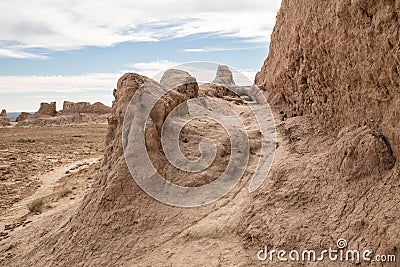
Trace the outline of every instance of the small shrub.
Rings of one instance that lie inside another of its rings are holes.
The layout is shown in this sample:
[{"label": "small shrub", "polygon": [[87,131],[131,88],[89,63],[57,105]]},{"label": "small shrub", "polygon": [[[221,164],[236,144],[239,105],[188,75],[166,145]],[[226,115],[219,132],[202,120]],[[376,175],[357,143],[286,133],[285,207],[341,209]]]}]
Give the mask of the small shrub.
[{"label": "small shrub", "polygon": [[35,199],[37,200],[33,200],[30,204],[27,205],[29,211],[34,213],[38,213],[42,212],[44,203],[43,200],[39,199]]},{"label": "small shrub", "polygon": [[72,193],[72,190],[68,189],[64,189],[59,192],[59,197],[62,198],[66,197],[67,196]]},{"label": "small shrub", "polygon": [[29,139],[21,138],[16,141],[19,143],[33,143],[36,141],[33,139]]}]

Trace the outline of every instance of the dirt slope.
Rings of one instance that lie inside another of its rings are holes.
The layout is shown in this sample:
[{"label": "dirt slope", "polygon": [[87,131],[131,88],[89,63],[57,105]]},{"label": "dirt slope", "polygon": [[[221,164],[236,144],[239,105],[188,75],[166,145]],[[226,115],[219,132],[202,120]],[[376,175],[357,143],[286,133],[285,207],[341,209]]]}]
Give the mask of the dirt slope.
[{"label": "dirt slope", "polygon": [[[243,210],[238,232],[243,238],[247,252],[253,253],[267,245],[269,250],[314,250],[318,253],[325,249],[336,248],[337,239],[346,239],[349,249],[358,249],[362,251],[367,248],[375,255],[398,255],[400,244],[400,169],[385,142],[367,127],[347,127],[338,136],[328,133],[310,117],[301,116],[288,119],[278,126],[280,134],[285,139],[281,141],[275,162],[267,181],[248,203],[248,207]],[[327,261],[323,262],[280,262],[275,259],[274,266],[328,266],[356,266],[354,262]],[[370,266],[370,263],[361,260],[358,266]],[[397,266],[396,263],[387,263],[383,266]]]}]

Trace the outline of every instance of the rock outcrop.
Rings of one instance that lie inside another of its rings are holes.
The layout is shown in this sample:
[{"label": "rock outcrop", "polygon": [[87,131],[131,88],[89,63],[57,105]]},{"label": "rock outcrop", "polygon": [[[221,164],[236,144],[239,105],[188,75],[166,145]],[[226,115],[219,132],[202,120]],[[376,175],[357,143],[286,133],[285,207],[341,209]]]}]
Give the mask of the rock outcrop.
[{"label": "rock outcrop", "polygon": [[221,98],[225,96],[235,96],[228,88],[228,87],[218,84],[210,83],[204,83],[199,86],[199,94],[200,96],[217,97]]},{"label": "rock outcrop", "polygon": [[216,72],[216,76],[211,83],[204,83],[199,86],[199,96],[203,97],[207,96],[208,97],[216,97],[220,98],[227,97],[235,97],[242,94],[247,91],[248,87],[242,86],[236,86],[233,77],[232,73],[228,66],[223,65],[219,65]]},{"label": "rock outcrop", "polygon": [[199,88],[199,95],[203,97],[207,96],[210,97],[217,97],[221,98],[225,96],[234,96],[236,95],[229,90],[229,86],[236,84],[233,80],[233,76],[231,71],[230,71],[229,67],[223,65],[219,65],[221,66],[218,66],[215,79],[210,83],[205,83],[200,85]]},{"label": "rock outcrop", "polygon": [[18,126],[42,126],[55,125],[78,124],[105,123],[107,122],[107,118],[111,112],[111,108],[99,102],[92,104],[88,102],[80,102],[76,103],[68,101],[64,101],[62,110],[58,112],[56,110],[56,102],[46,103],[41,103],[39,111],[33,115],[25,112],[21,113],[17,118]]},{"label": "rock outcrop", "polygon": [[[288,118],[277,126],[280,138],[275,161],[268,178],[258,192],[252,196],[242,211],[241,218],[238,228],[238,234],[242,237],[247,251],[252,255],[266,246],[270,249],[290,251],[294,248],[298,250],[315,250],[318,257],[321,251],[330,247],[336,249],[338,240],[343,239],[347,241],[346,249],[363,251],[367,249],[373,251],[373,255],[394,255],[398,255],[400,226],[400,221],[398,201],[400,200],[399,188],[400,184],[399,178],[400,168],[387,143],[380,134],[365,126],[352,125],[342,130],[338,137],[334,134],[327,135],[322,125],[315,121],[311,115]],[[309,261],[303,266],[370,266],[370,262],[363,260],[361,255],[359,260],[346,262],[332,261],[325,257],[323,262]],[[297,261],[282,262],[275,257],[273,263],[268,260],[263,262],[275,266],[299,266]],[[398,266],[393,262],[387,262],[385,266]]]},{"label": "rock outcrop", "polygon": [[[400,132],[400,60],[400,29],[399,24],[400,6],[398,1],[367,1],[361,0],[317,1],[283,0],[272,36],[269,54],[261,71],[256,75],[255,83],[265,90],[270,102],[283,116],[284,121],[278,125],[279,134],[283,139],[278,142],[287,150],[278,149],[275,163],[262,189],[254,195],[248,208],[243,211],[239,232],[249,251],[255,251],[266,245],[271,249],[281,249],[289,251],[295,248],[312,249],[317,251],[336,246],[336,240],[347,239],[346,249],[371,249],[375,255],[399,255],[400,218],[399,214]],[[329,261],[328,266],[369,266],[371,263],[362,260],[344,263]],[[276,260],[273,266],[298,266],[296,262],[280,262]],[[305,266],[321,266],[316,262],[307,262]],[[392,262],[386,266],[398,266]]]},{"label": "rock outcrop", "polygon": [[56,102],[46,103],[44,102],[40,104],[40,108],[39,109],[34,115],[35,117],[46,116],[53,116],[57,115],[56,106]]},{"label": "rock outcrop", "polygon": [[7,116],[7,113],[5,109],[3,109],[0,114],[0,126],[2,126],[2,127],[11,125],[10,120]]},{"label": "rock outcrop", "polygon": [[174,91],[178,92],[189,98],[194,98],[198,96],[198,92],[199,88],[195,77],[191,76],[188,72],[176,69],[168,69],[163,75],[160,81],[160,85],[168,89],[174,88]]},{"label": "rock outcrop", "polygon": [[60,112],[63,114],[75,114],[82,113],[103,114],[107,114],[111,113],[111,107],[109,107],[99,102],[93,103],[95,104],[91,104],[88,102],[78,102],[76,103],[68,101],[64,101],[63,105],[63,109]]},{"label": "rock outcrop", "polygon": [[215,97],[229,99],[234,101],[238,101],[237,96],[244,97],[243,100],[260,103],[265,101],[265,98],[260,91],[255,85],[251,86],[243,86],[235,85],[232,73],[228,66],[222,65],[218,65],[217,71],[215,79],[210,83],[204,83],[199,86],[199,96],[204,97]]},{"label": "rock outcrop", "polygon": [[17,122],[21,122],[28,119],[33,117],[33,114],[26,112],[22,112],[17,116],[16,121]]},{"label": "rock outcrop", "polygon": [[316,1],[284,0],[278,15],[276,24],[272,37],[269,54],[261,71],[257,74],[255,82],[269,93],[269,100],[279,100],[281,111],[290,117],[306,114],[310,114],[327,128],[338,131],[343,127],[352,124],[369,127],[381,133],[392,149],[397,159],[400,159],[400,31],[399,23],[400,11],[399,1],[387,1],[343,0],[326,2]]},{"label": "rock outcrop", "polygon": [[[68,224],[61,226],[49,235],[43,238],[47,240],[37,244],[37,248],[19,259],[19,263],[12,264],[41,264],[65,266],[78,265],[83,262],[88,265],[100,265],[112,266],[125,262],[127,266],[135,265],[132,261],[132,247],[138,245],[145,248],[154,245],[154,241],[145,237],[148,234],[157,232],[159,237],[156,243],[167,238],[176,230],[164,230],[170,227],[177,228],[171,223],[179,216],[179,223],[189,226],[194,219],[205,215],[204,209],[185,209],[168,206],[153,199],[141,190],[131,177],[123,154],[122,141],[122,132],[125,113],[132,96],[145,82],[152,82],[155,90],[167,88],[145,77],[134,73],[127,73],[119,79],[117,87],[114,91],[115,102],[113,102],[112,113],[108,120],[109,128],[106,140],[106,149],[103,164],[96,182],[77,210],[69,220]],[[197,84],[187,73],[173,71],[179,78],[170,84],[165,82],[169,77],[164,77],[163,85],[175,88],[157,103],[146,125],[146,144],[149,149],[149,153],[157,153],[160,147],[157,130],[158,123],[165,118],[168,112],[185,100],[195,96]],[[185,95],[178,92],[181,84],[188,79],[191,79]],[[200,179],[195,173],[190,176],[178,176],[181,180]],[[114,258],[114,250],[118,250],[118,257]],[[170,176],[174,177],[176,172],[170,170]],[[161,168],[166,168],[165,164],[161,164]],[[159,227],[160,223],[167,228]],[[53,248],[57,248],[50,253]]]},{"label": "rock outcrop", "polygon": [[17,127],[29,127],[33,126],[36,127],[55,126],[75,124],[95,124],[99,123],[103,124],[107,123],[107,119],[110,114],[91,114],[82,113],[78,114],[74,114],[62,115],[53,116],[31,117],[24,120],[18,122]]},{"label": "rock outcrop", "polygon": [[231,71],[228,66],[224,65],[219,65],[217,71],[216,76],[212,83],[216,84],[229,85],[227,86],[234,85],[235,85],[234,78],[233,80],[233,75]]}]

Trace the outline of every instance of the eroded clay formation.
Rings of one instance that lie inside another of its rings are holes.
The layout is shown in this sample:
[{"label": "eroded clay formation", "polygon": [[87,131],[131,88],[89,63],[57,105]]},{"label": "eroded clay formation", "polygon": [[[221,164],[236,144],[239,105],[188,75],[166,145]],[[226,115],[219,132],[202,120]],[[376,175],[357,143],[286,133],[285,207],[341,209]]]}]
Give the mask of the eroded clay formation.
[{"label": "eroded clay formation", "polygon": [[327,2],[315,1],[286,0],[282,2],[271,42],[269,54],[261,70],[256,77],[256,84],[268,91],[270,102],[278,105],[281,111],[289,117],[310,114],[323,125],[338,132],[341,128],[351,124],[368,127],[382,134],[399,160],[400,158],[400,39],[399,25],[400,7],[398,1],[371,1],[359,0],[355,1],[343,0]]},{"label": "eroded clay formation", "polygon": [[11,125],[10,123],[10,119],[8,118],[7,113],[5,109],[3,109],[0,114],[0,126],[2,126],[2,127]]},{"label": "eroded clay formation", "polygon": [[32,114],[25,112],[23,112],[16,118],[17,126],[35,126],[58,125],[72,124],[89,123],[107,123],[107,118],[111,112],[111,108],[106,106],[103,104],[98,102],[91,104],[88,102],[80,102],[76,103],[68,101],[64,101],[62,110],[58,112],[56,109],[56,102],[46,103],[41,103],[40,108],[36,113]]}]

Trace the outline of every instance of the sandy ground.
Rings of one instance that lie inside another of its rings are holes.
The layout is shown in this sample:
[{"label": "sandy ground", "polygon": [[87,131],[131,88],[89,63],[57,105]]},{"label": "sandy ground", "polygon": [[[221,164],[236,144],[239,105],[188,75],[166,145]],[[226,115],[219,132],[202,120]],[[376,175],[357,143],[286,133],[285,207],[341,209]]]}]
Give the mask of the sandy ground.
[{"label": "sandy ground", "polygon": [[[40,182],[40,187],[31,195],[12,205],[12,207],[4,211],[4,215],[0,218],[0,228],[11,228],[5,226],[10,225],[17,220],[26,216],[29,212],[27,208],[29,204],[38,199],[45,199],[50,197],[56,192],[62,198],[73,193],[72,189],[80,191],[86,189],[84,188],[71,187],[67,185],[63,186],[60,184],[65,180],[69,181],[72,179],[77,178],[66,174],[82,170],[96,163],[100,162],[101,158],[90,158],[85,160],[80,160],[61,167],[58,167],[51,171],[42,175],[37,176]],[[46,208],[53,208],[48,203]],[[55,201],[52,197],[49,201]]]},{"label": "sandy ground", "polygon": [[[47,127],[27,128],[0,128],[1,141],[0,146],[0,190],[1,194],[0,203],[0,264],[6,259],[15,255],[14,251],[18,251],[19,237],[16,238],[17,242],[10,242],[9,237],[15,235],[23,228],[49,214],[72,205],[81,199],[94,181],[95,173],[100,166],[104,147],[104,142],[107,125],[82,125],[78,126]],[[40,211],[30,211],[27,206],[37,200],[41,200]]]},{"label": "sandy ground", "polygon": [[76,161],[95,157],[99,157],[103,154],[104,144],[104,139],[107,127],[106,125],[98,125],[86,126],[83,125],[79,126],[46,127],[26,128],[0,128],[0,215],[7,209],[27,196],[31,195],[40,186],[41,182],[40,176],[51,171],[58,167],[67,165]]}]

